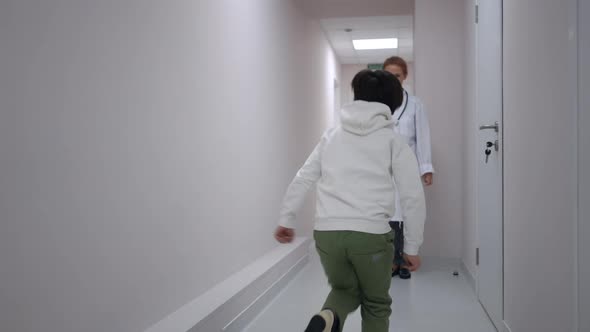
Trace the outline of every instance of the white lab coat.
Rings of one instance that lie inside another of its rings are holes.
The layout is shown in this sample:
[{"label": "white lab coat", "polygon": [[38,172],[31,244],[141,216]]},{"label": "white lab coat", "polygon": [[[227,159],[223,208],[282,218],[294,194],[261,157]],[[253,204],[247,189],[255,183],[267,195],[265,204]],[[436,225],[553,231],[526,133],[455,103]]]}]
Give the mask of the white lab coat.
[{"label": "white lab coat", "polygon": [[[427,116],[422,103],[418,98],[404,91],[404,98],[401,106],[394,112],[393,116],[397,121],[393,129],[404,138],[417,157],[419,167],[420,175],[428,173],[434,173],[434,169],[432,164],[430,130]],[[395,216],[390,220],[395,221],[404,221],[403,213],[399,199],[399,195],[396,196]]]}]

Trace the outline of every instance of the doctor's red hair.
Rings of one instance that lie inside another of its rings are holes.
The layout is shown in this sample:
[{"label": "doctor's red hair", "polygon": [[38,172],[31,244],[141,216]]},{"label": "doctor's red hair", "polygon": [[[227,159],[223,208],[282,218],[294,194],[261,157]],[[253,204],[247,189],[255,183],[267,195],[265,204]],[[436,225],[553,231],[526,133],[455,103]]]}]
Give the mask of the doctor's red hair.
[{"label": "doctor's red hair", "polygon": [[383,65],[383,69],[384,69],[388,66],[393,65],[395,65],[401,68],[405,76],[409,75],[408,74],[408,67],[407,62],[402,58],[397,56],[393,56],[389,58],[384,61]]}]

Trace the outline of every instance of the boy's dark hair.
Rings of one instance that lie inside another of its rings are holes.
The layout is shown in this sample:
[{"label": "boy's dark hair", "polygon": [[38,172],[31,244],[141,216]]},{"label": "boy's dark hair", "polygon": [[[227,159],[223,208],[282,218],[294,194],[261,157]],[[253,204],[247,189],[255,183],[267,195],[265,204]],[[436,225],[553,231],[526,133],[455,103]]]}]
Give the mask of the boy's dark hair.
[{"label": "boy's dark hair", "polygon": [[361,100],[371,102],[380,102],[390,107],[392,113],[403,103],[403,91],[400,81],[392,74],[382,70],[372,71],[367,69],[356,74],[352,81],[352,86],[354,93],[354,100]]}]

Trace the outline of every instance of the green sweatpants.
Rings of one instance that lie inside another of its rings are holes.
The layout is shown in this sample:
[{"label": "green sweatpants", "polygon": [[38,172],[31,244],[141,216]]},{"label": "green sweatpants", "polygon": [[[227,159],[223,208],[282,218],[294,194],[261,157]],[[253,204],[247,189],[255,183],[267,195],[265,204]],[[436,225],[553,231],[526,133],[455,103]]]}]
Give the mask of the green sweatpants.
[{"label": "green sweatpants", "polygon": [[331,309],[337,313],[343,326],[347,316],[361,306],[362,326],[362,332],[388,332],[392,300],[389,294],[391,279],[391,269],[393,257],[393,233],[379,235],[367,233],[344,231],[315,231],[314,236],[318,253],[332,289],[324,305],[323,309]]}]

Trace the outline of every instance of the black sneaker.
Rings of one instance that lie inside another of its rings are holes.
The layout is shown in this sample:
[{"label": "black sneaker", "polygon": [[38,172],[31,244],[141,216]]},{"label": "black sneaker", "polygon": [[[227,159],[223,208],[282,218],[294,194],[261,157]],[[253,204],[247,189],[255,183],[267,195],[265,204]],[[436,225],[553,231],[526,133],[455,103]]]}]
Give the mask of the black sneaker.
[{"label": "black sneaker", "polygon": [[337,314],[333,311],[329,309],[325,309],[313,316],[306,329],[305,332],[338,332],[340,327],[340,323]]},{"label": "black sneaker", "polygon": [[411,277],[411,272],[406,268],[401,268],[399,271],[399,275],[400,279],[410,279]]}]

